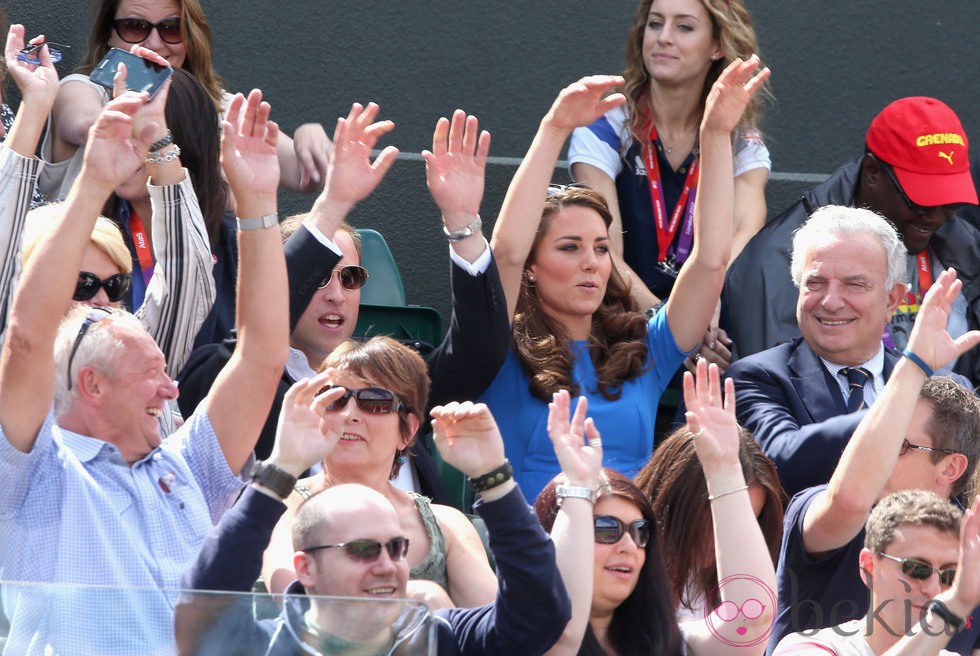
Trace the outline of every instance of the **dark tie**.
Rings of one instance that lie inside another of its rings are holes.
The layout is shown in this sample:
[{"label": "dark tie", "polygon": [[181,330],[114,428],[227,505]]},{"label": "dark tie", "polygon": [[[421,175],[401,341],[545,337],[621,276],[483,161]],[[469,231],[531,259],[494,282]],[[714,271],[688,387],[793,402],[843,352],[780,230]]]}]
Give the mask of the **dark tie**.
[{"label": "dark tie", "polygon": [[870,372],[863,368],[859,367],[845,367],[838,372],[846,377],[848,382],[847,413],[853,413],[866,407],[864,396],[864,385],[873,376]]}]

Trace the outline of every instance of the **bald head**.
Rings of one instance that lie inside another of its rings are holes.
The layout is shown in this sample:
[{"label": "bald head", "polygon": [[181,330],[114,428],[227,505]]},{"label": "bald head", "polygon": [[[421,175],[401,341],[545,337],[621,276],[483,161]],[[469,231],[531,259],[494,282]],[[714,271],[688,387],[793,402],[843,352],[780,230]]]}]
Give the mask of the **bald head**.
[{"label": "bald head", "polygon": [[298,511],[292,532],[293,548],[298,551],[321,541],[326,536],[330,536],[349,529],[370,528],[387,517],[393,518],[397,525],[397,516],[390,502],[379,492],[360,484],[344,484],[330,487],[318,493],[302,504]]}]

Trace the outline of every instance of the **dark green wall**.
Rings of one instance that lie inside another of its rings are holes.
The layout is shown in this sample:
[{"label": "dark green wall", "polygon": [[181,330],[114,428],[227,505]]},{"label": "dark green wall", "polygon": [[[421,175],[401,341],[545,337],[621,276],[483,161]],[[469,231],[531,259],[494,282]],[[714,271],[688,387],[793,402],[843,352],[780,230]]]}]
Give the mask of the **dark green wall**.
[{"label": "dark green wall", "polygon": [[[203,0],[216,40],[216,64],[232,91],[262,87],[280,124],[289,131],[304,121],[319,120],[329,125],[355,101],[375,100],[399,127],[384,143],[397,145],[404,154],[378,191],[351,217],[356,225],[374,227],[385,233],[401,268],[410,302],[434,305],[445,313],[448,307],[448,258],[435,209],[424,187],[424,169],[416,153],[429,146],[434,120],[458,106],[478,115],[493,135],[492,163],[483,213],[489,228],[515,164],[527,146],[539,119],[561,87],[584,74],[618,72],[622,67],[622,44],[635,6],[633,0],[504,2],[397,1],[267,2],[252,0]],[[968,132],[980,141],[980,70],[975,55],[980,3],[969,1],[818,2],[798,0],[746,0],[758,26],[763,57],[773,70],[772,86],[777,100],[763,124],[775,167],[768,191],[770,210],[778,210],[818,179],[861,150],[868,121],[888,102],[904,95],[933,95],[957,110]],[[26,23],[29,33],[42,32],[83,49],[91,16],[88,0],[7,0],[4,5],[13,20]],[[312,199],[285,193],[281,199],[284,211],[305,211]]]}]

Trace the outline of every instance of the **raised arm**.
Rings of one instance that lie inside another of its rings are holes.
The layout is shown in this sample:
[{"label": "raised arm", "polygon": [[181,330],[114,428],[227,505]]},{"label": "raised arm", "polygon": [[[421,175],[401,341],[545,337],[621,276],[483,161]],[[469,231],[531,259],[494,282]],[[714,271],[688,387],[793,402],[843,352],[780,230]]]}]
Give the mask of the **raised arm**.
[{"label": "raised arm", "polygon": [[[54,367],[53,346],[59,324],[72,298],[81,264],[95,222],[111,192],[142,165],[151,141],[152,126],[146,126],[138,133],[133,133],[133,118],[144,102],[144,96],[129,92],[107,104],[90,131],[89,142],[82,169],[58,215],[41,238],[25,271],[14,300],[0,362],[0,422],[11,445],[24,452],[30,451],[53,399]],[[47,56],[46,49],[41,50],[42,62]]]},{"label": "raised arm", "polygon": [[[735,415],[735,388],[731,379],[726,380],[723,396],[718,367],[701,361],[697,366],[696,378],[690,372],[684,373],[684,392],[687,426],[694,437],[694,446],[705,475],[712,517],[715,555],[721,604],[702,621],[695,622],[688,633],[687,644],[691,654],[726,655],[763,654],[776,611],[776,580],[774,566],[763,535],[752,508],[739,456],[740,440]],[[734,620],[727,611],[733,607],[741,609]],[[761,609],[747,606],[753,600],[761,604]]]},{"label": "raised arm", "polygon": [[277,148],[280,167],[280,187],[294,192],[314,192],[323,188],[326,177],[332,145],[322,125],[318,123],[307,123],[299,126],[294,132],[292,138],[281,132]]},{"label": "raised arm", "polygon": [[666,308],[668,322],[675,340],[682,350],[689,351],[700,343],[716,308],[731,255],[733,229],[734,197],[732,135],[749,101],[769,77],[769,68],[757,71],[759,64],[758,56],[753,56],[747,61],[737,59],[729,65],[714,84],[708,96],[699,135],[701,169],[694,209],[694,243],[691,255],[681,268],[671,296],[676,302],[668,301]]},{"label": "raised arm", "polygon": [[[572,603],[572,618],[566,625],[559,641],[547,652],[547,656],[573,656],[579,652],[589,621],[593,595],[595,548],[593,502],[584,498],[571,496],[563,499],[551,531],[551,538],[555,546],[557,563]],[[586,397],[580,397],[574,413],[570,418],[570,398],[566,389],[555,394],[549,406],[548,432],[564,475],[563,484],[597,491],[602,463],[601,437],[591,418],[586,418],[588,403]]]},{"label": "raised arm", "polygon": [[[34,154],[58,90],[58,76],[49,58],[38,67],[17,59],[17,54],[24,46],[24,26],[15,24],[11,26],[6,43],[5,56],[8,73],[14,79],[22,98],[15,120],[0,150],[0,252],[3,258],[0,264],[0,343],[5,333],[8,313],[21,272],[21,243],[25,220],[41,163]],[[48,55],[45,47],[42,57]]]},{"label": "raised arm", "polygon": [[426,357],[432,383],[430,406],[441,405],[451,401],[476,398],[489,386],[506,357],[510,342],[510,322],[498,271],[482,232],[479,212],[484,190],[486,162],[490,144],[490,133],[480,132],[477,118],[457,109],[451,119],[440,118],[434,128],[432,150],[423,152],[428,187],[441,212],[444,230],[450,234],[470,231],[469,235],[450,242],[453,254],[452,279],[452,315],[446,336],[441,345]]},{"label": "raised arm", "polygon": [[230,469],[238,473],[248,460],[271,406],[288,354],[288,295],[285,266],[276,213],[278,162],[276,157],[277,125],[269,120],[270,106],[261,100],[261,91],[253,90],[246,101],[240,94],[233,99],[222,127],[222,167],[236,197],[239,220],[239,270],[236,325],[239,337],[230,361],[218,376],[204,404]]},{"label": "raised arm", "polygon": [[[815,498],[807,510],[803,526],[803,541],[807,552],[813,554],[838,548],[849,542],[863,527],[872,506],[880,496],[896,464],[901,446],[916,408],[920,390],[926,379],[924,370],[904,356],[896,365],[884,389],[858,426],[843,453],[826,491]],[[954,270],[948,269],[942,273],[926,294],[916,318],[907,348],[932,368],[938,369],[980,343],[980,331],[971,331],[954,340],[946,330],[947,318],[953,303],[963,287]]]},{"label": "raised arm", "polygon": [[555,165],[565,142],[575,127],[589,124],[609,110],[625,102],[625,97],[619,93],[603,97],[608,90],[625,82],[621,76],[593,76],[583,78],[562,90],[543,119],[528,151],[510,184],[494,229],[491,244],[498,266],[508,308],[508,317],[514,317],[524,264],[528,256],[542,216],[547,190]]}]

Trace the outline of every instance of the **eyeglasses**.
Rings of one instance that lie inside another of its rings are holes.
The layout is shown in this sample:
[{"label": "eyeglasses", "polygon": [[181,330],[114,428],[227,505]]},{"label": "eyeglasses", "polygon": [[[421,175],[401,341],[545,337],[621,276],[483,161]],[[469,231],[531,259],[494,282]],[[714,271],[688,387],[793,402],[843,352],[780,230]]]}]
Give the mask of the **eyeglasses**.
[{"label": "eyeglasses", "polygon": [[650,535],[650,522],[646,519],[635,520],[628,525],[618,518],[610,515],[596,515],[594,519],[594,538],[596,543],[605,544],[617,544],[627,531],[638,548],[645,548],[649,541]]},{"label": "eyeglasses", "polygon": [[131,44],[137,44],[143,42],[149,37],[152,30],[156,29],[160,39],[169,44],[177,44],[182,42],[181,25],[181,17],[170,17],[156,23],[152,23],[142,18],[130,17],[124,17],[112,20],[113,28],[119,37],[124,41]]},{"label": "eyeglasses", "polygon": [[[326,411],[338,411],[344,408],[353,396],[358,407],[368,414],[387,414],[404,410],[405,406],[394,392],[380,387],[367,387],[369,388],[353,389],[347,388],[344,394],[326,407]],[[333,389],[341,386],[332,385],[324,389]]]},{"label": "eyeglasses", "polygon": [[110,302],[117,302],[121,300],[131,287],[132,278],[130,273],[120,273],[110,276],[104,280],[92,273],[83,271],[79,273],[73,298],[77,301],[87,301],[93,298],[100,289],[104,289]]},{"label": "eyeglasses", "polygon": [[904,439],[899,451],[899,455],[905,455],[910,448],[913,449],[929,452],[949,454],[955,454],[960,452],[954,450],[929,447],[911,443],[908,439]]},{"label": "eyeglasses", "polygon": [[333,270],[329,276],[321,282],[320,288],[326,287],[335,276],[339,279],[341,286],[348,291],[353,291],[362,288],[366,282],[369,276],[368,270],[364,267],[353,265],[347,265]]},{"label": "eyeglasses", "polygon": [[407,553],[409,545],[408,537],[396,537],[383,544],[379,541],[367,539],[359,539],[344,543],[313,546],[300,550],[308,554],[324,549],[335,548],[343,548],[348,557],[356,561],[364,563],[371,563],[376,561],[380,556],[383,546],[392,560],[397,561],[403,559]]},{"label": "eyeglasses", "polygon": [[918,580],[927,580],[935,571],[939,576],[939,581],[943,586],[948,587],[952,585],[956,574],[956,568],[951,568],[942,570],[916,559],[908,558],[901,558],[890,555],[883,552],[878,552],[878,555],[900,563],[902,572],[913,579]]},{"label": "eyeglasses", "polygon": [[32,57],[28,56],[38,51],[47,44],[52,63],[58,63],[62,58],[62,49],[71,49],[70,45],[51,42],[43,42],[45,43],[31,44],[27,45],[24,49],[20,50],[17,59],[31,64],[41,64],[40,55],[36,54]]},{"label": "eyeglasses", "polygon": [[111,312],[103,308],[92,308],[81,325],[70,352],[67,369],[67,386],[68,390],[72,390],[72,377],[71,373],[73,361],[80,344],[84,337],[92,326],[111,316]]},{"label": "eyeglasses", "polygon": [[[880,159],[876,158],[880,168],[883,170],[898,192],[904,203],[910,211],[921,217],[934,208],[913,203],[899,183],[891,166]],[[953,203],[939,206],[948,219],[950,217],[963,207],[966,203]]]}]

